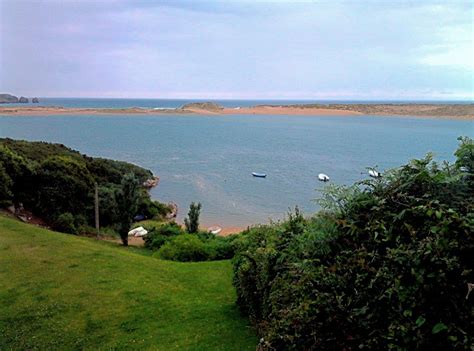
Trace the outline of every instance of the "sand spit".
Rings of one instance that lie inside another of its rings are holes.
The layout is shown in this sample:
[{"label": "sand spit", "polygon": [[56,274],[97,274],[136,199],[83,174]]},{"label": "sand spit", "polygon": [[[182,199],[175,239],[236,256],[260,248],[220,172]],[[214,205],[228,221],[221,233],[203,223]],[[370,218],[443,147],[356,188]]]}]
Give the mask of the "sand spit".
[{"label": "sand spit", "polygon": [[176,109],[151,109],[134,107],[130,108],[75,108],[32,106],[0,106],[0,115],[38,116],[53,115],[115,115],[119,114],[134,115],[170,115],[174,114],[199,115],[294,115],[317,116],[352,116],[361,115],[421,117],[447,119],[474,120],[474,104],[355,104],[315,104],[293,105],[260,105],[249,107],[225,108],[213,103],[191,103]]}]

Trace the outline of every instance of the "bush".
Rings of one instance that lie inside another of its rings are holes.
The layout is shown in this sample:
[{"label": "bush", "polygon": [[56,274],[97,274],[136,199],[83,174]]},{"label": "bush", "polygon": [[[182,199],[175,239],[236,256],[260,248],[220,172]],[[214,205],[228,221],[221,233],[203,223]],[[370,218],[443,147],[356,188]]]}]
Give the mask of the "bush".
[{"label": "bush", "polygon": [[66,233],[73,234],[77,234],[77,231],[75,223],[75,219],[73,215],[71,213],[67,212],[67,213],[60,214],[54,223],[55,227],[56,230]]},{"label": "bush", "polygon": [[162,225],[158,227],[154,228],[149,231],[148,235],[144,236],[144,243],[147,248],[155,251],[159,249],[164,244],[172,238],[178,235],[184,234],[184,232],[178,224],[174,222],[170,222]]},{"label": "bush", "polygon": [[0,207],[6,207],[11,205],[12,204],[13,196],[12,185],[13,187],[13,182],[10,177],[7,173],[4,167],[0,163]]},{"label": "bush", "polygon": [[213,237],[205,241],[206,252],[208,253],[208,260],[219,260],[230,259],[234,257],[235,251],[235,247],[233,244],[233,242],[236,237],[235,235],[226,237],[221,237],[211,234]]},{"label": "bush", "polygon": [[472,141],[464,138],[456,155],[464,156],[455,166],[445,165],[441,167],[432,161],[431,156],[413,161],[397,170],[386,173],[383,178],[362,182],[357,187],[345,188],[332,187],[323,199],[324,210],[311,219],[304,219],[298,211],[284,223],[250,229],[236,240],[237,251],[234,261],[234,284],[237,291],[239,307],[257,324],[262,337],[259,350],[363,349],[372,350],[470,350],[473,340],[473,296],[466,300],[467,284],[474,282],[474,238],[471,231],[474,226],[474,198],[469,164],[472,164]]},{"label": "bush", "polygon": [[234,240],[238,236],[220,237],[208,232],[200,232],[193,234],[185,234],[184,230],[174,222],[170,222],[149,230],[149,234],[144,237],[145,247],[154,251],[158,251],[157,256],[166,259],[178,261],[194,261],[230,259],[234,256],[235,250]]},{"label": "bush", "polygon": [[189,261],[203,261],[208,260],[209,256],[204,243],[196,236],[191,234],[182,234],[174,237],[165,243],[157,252],[159,257],[163,259],[170,260],[186,262]]}]

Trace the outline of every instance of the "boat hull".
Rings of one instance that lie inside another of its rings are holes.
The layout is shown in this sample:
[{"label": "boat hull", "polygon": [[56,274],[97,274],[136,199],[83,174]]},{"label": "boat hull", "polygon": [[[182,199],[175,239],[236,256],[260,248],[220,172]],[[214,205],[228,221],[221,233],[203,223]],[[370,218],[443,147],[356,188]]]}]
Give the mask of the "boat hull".
[{"label": "boat hull", "polygon": [[252,176],[260,178],[266,178],[267,175],[262,173],[257,173],[253,172],[252,175]]}]

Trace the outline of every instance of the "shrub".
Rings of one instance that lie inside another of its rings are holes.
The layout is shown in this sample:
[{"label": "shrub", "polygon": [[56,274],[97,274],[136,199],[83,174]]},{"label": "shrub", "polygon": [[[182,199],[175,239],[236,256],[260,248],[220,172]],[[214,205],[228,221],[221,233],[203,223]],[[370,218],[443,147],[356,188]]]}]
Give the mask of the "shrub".
[{"label": "shrub", "polygon": [[77,234],[77,231],[75,223],[75,219],[73,215],[71,213],[67,212],[67,213],[60,214],[54,223],[55,225],[55,229],[62,232],[72,234]]},{"label": "shrub", "polygon": [[170,260],[186,262],[189,261],[203,261],[208,259],[209,255],[206,249],[205,245],[197,236],[190,234],[184,234],[182,235],[178,235],[174,237],[165,243],[158,251],[158,256],[163,259]]},{"label": "shrub", "polygon": [[13,187],[13,182],[10,177],[7,173],[4,167],[0,163],[0,207],[6,207],[12,204],[13,196],[12,185]]},{"label": "shrub", "polygon": [[235,252],[235,247],[233,243],[236,236],[235,235],[226,237],[221,237],[210,234],[214,236],[205,241],[206,252],[208,253],[208,260],[219,260],[230,259],[234,256]]},{"label": "shrub", "polygon": [[234,282],[240,307],[257,324],[262,337],[259,350],[363,349],[372,350],[449,350],[470,350],[473,340],[473,297],[466,300],[467,284],[474,282],[474,238],[471,231],[474,226],[474,201],[469,170],[473,155],[463,148],[471,148],[472,141],[463,139],[456,155],[463,155],[462,166],[438,165],[428,156],[385,174],[383,178],[361,182],[358,187],[344,188],[332,187],[324,197],[324,210],[311,219],[304,219],[298,211],[284,223],[250,229],[236,240],[237,252],[234,261]]},{"label": "shrub", "polygon": [[170,222],[162,225],[158,227],[156,227],[149,231],[148,235],[144,236],[144,243],[147,248],[155,251],[159,249],[164,244],[172,238],[178,235],[184,234],[184,232],[178,224],[174,222]]}]

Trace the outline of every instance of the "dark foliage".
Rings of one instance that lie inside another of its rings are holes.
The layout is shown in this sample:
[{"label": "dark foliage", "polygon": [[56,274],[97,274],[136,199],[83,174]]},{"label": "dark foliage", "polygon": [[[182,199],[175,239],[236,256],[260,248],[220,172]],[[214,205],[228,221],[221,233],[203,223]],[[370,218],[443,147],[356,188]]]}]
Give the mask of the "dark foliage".
[{"label": "dark foliage", "polygon": [[59,215],[55,221],[55,228],[59,231],[66,233],[75,234],[77,234],[77,229],[75,223],[75,219],[73,215],[71,213],[67,212],[68,213],[63,213]]},{"label": "dark foliage", "polygon": [[123,243],[126,247],[128,244],[128,232],[138,209],[139,199],[140,193],[138,180],[132,172],[124,176],[122,180],[121,188],[116,192],[115,196],[117,204],[117,212],[118,230]]},{"label": "dark foliage", "polygon": [[[61,223],[71,214],[74,218],[74,226],[86,228],[94,223],[93,199],[94,183],[98,183],[99,187],[100,217],[102,226],[120,227],[124,233],[126,223],[122,220],[125,201],[137,202],[137,206],[130,207],[130,211],[135,211],[132,217],[139,213],[149,218],[156,217],[163,217],[169,211],[168,206],[162,204],[157,201],[152,201],[147,191],[140,185],[147,179],[152,177],[152,173],[147,170],[125,162],[89,157],[81,154],[62,145],[42,142],[31,142],[8,139],[0,139],[0,206],[4,207],[13,204],[17,207],[20,203],[47,221],[57,229],[71,232],[72,230],[64,230]],[[125,174],[131,174],[135,179],[137,190],[133,200],[125,200],[123,194],[128,194],[122,182]],[[70,214],[65,217],[59,217],[64,214]]]},{"label": "dark foliage", "polygon": [[197,233],[199,230],[199,219],[201,207],[201,203],[195,204],[193,201],[190,206],[190,209],[188,213],[188,217],[184,219],[186,230],[189,233]]},{"label": "dark foliage", "polygon": [[62,214],[67,212],[88,217],[92,217],[93,205],[93,195],[94,181],[92,176],[88,170],[83,164],[76,160],[67,156],[53,156],[41,162],[37,168],[36,175],[36,193],[33,195],[36,201],[35,208],[37,213],[44,218],[54,222]]},{"label": "dark foliage", "polygon": [[234,281],[240,307],[258,326],[262,338],[258,349],[267,350],[470,350],[473,342],[474,319],[473,296],[466,300],[467,284],[474,282],[474,222],[472,177],[473,151],[472,139],[462,139],[460,148],[456,151],[457,161],[454,166],[445,164],[441,167],[432,161],[431,156],[415,161],[386,174],[383,178],[367,181],[350,188],[330,187],[321,202],[325,210],[311,219],[304,219],[298,211],[282,224],[252,228],[237,239],[238,248],[234,261]]}]

